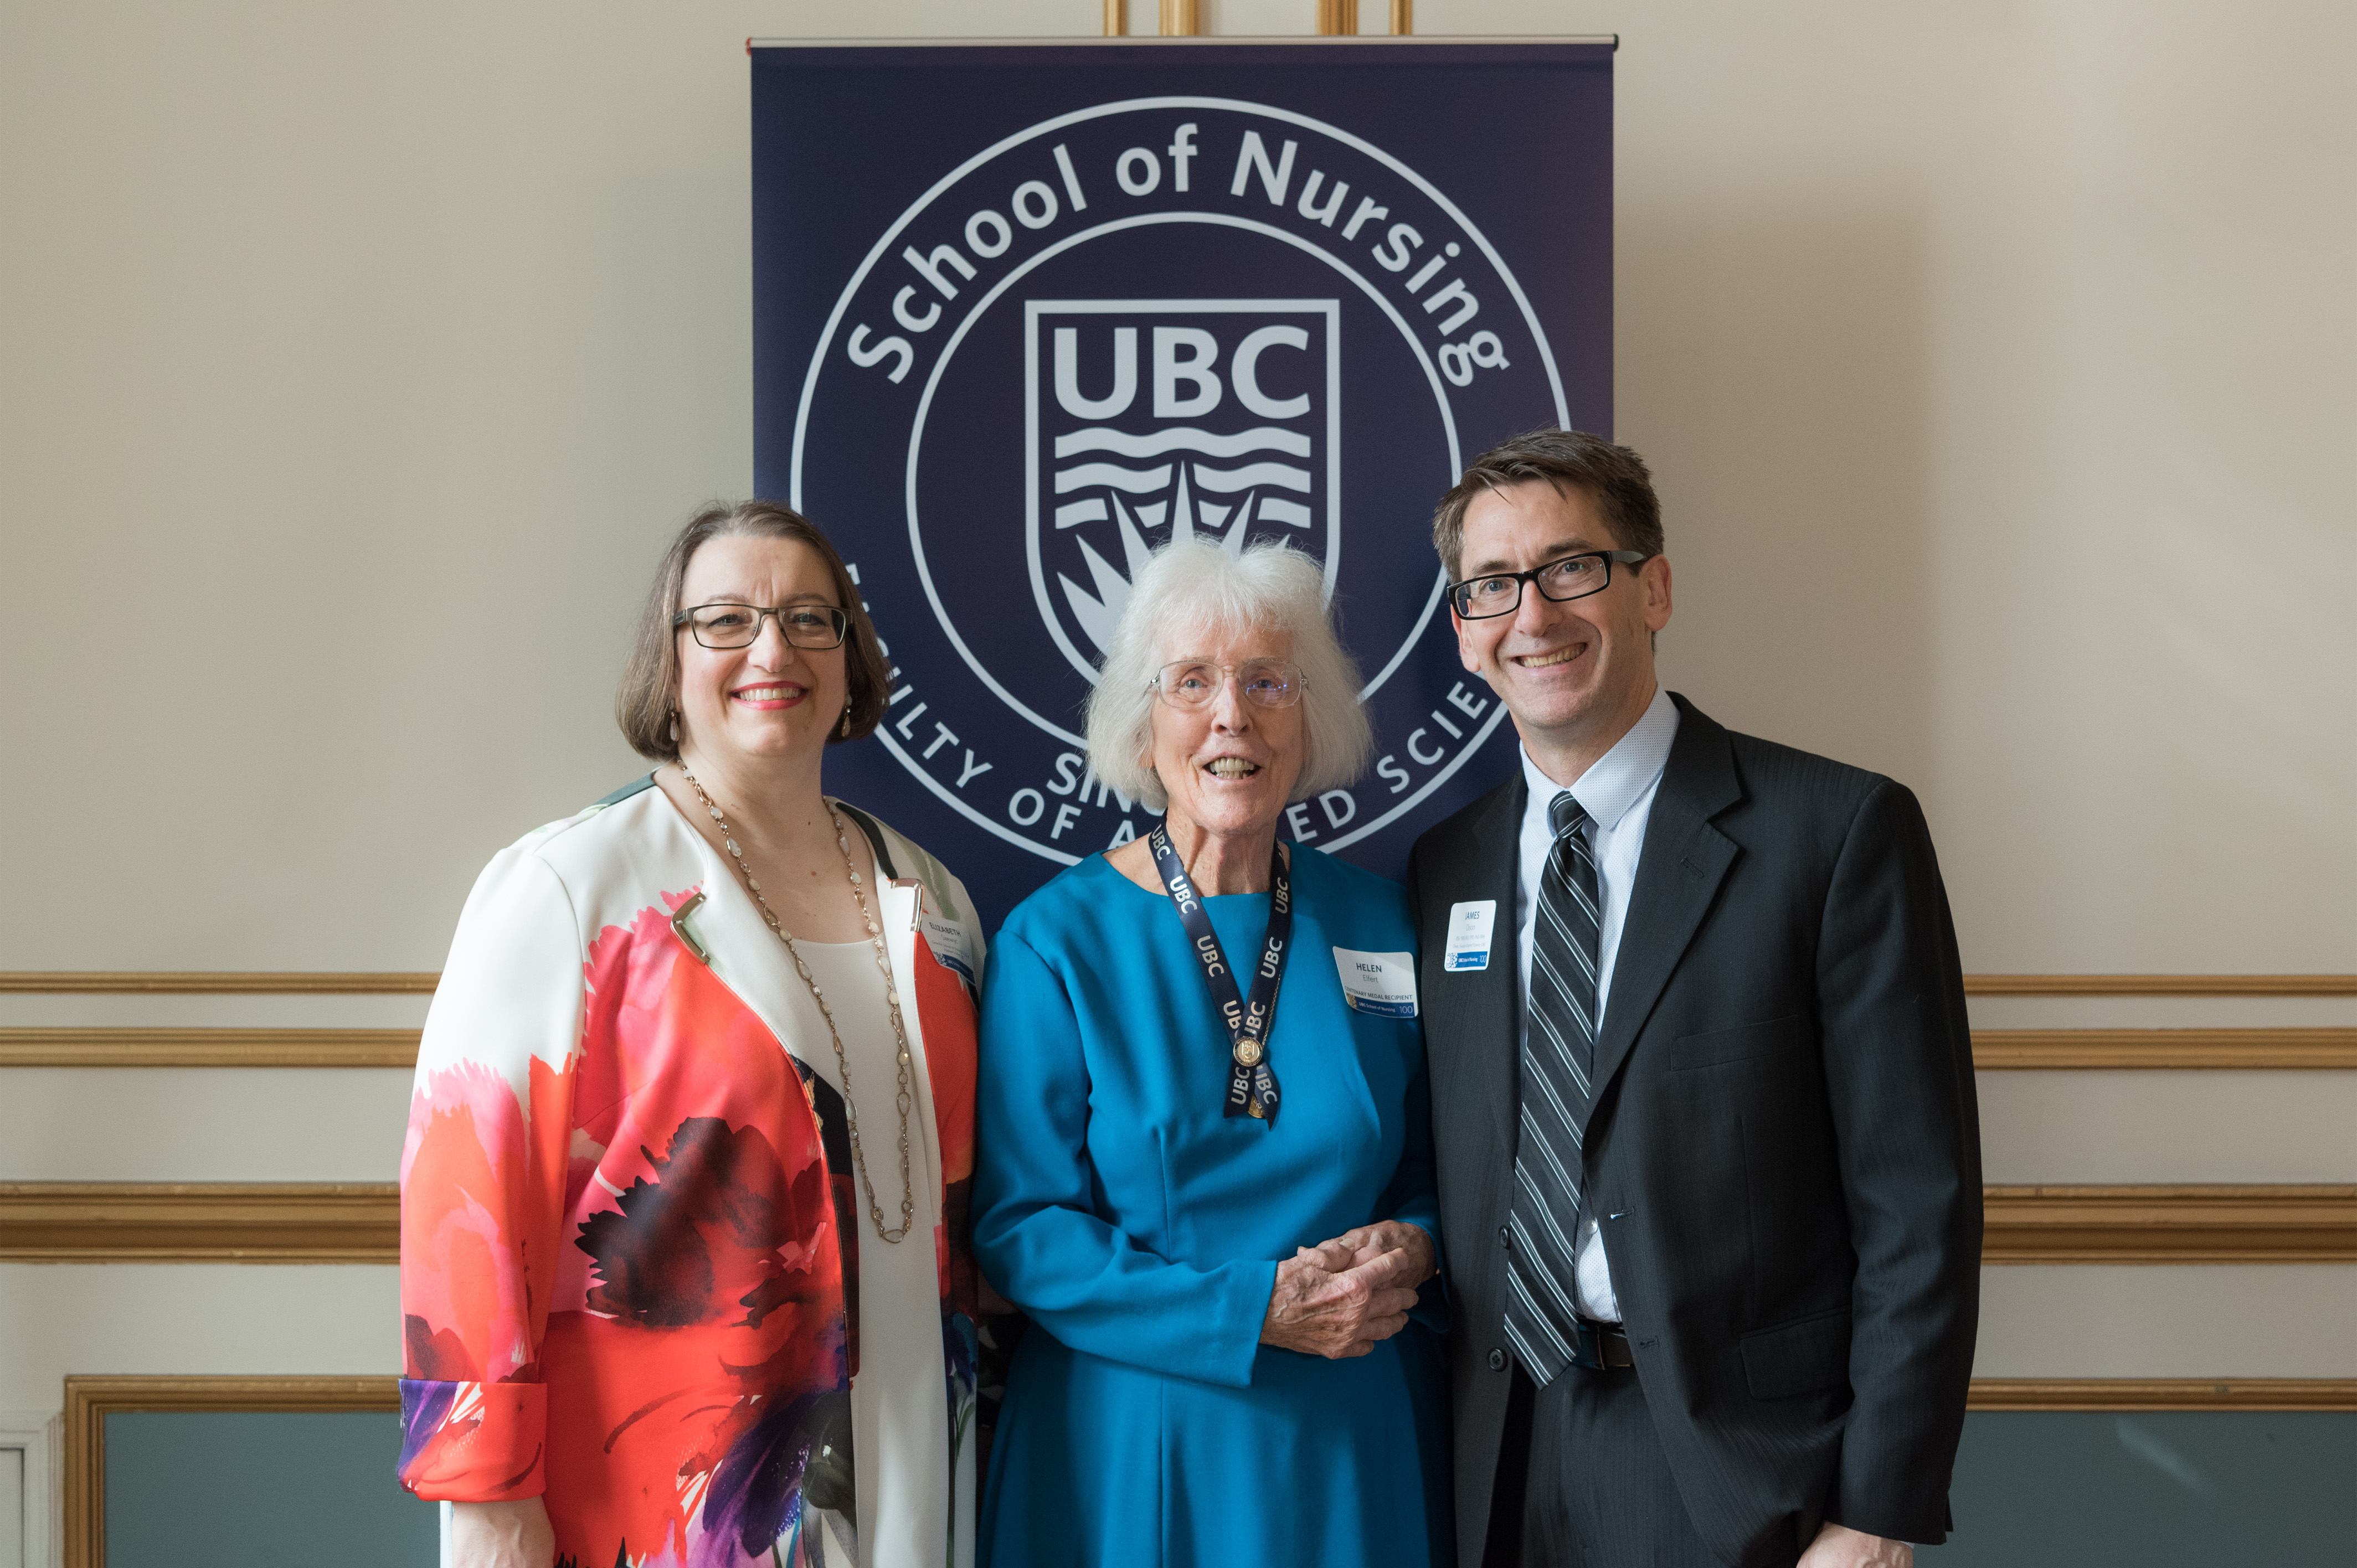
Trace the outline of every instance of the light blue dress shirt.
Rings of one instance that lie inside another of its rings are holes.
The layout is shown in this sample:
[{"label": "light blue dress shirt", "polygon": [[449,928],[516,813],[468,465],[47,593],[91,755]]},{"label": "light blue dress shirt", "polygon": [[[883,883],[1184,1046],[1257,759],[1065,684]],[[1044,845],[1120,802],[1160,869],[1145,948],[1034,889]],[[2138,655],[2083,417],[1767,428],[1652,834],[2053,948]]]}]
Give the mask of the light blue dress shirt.
[{"label": "light blue dress shirt", "polygon": [[[1657,687],[1651,703],[1637,723],[1602,757],[1568,787],[1589,818],[1583,829],[1598,870],[1600,895],[1597,1014],[1603,1018],[1650,813],[1677,730],[1680,716],[1666,690]],[[1519,997],[1527,1009],[1537,889],[1553,841],[1549,804],[1567,785],[1543,773],[1525,748],[1521,755],[1529,793],[1520,832],[1516,904]],[[1618,1322],[1621,1317],[1596,1217],[1584,1220],[1577,1249],[1575,1298],[1580,1312],[1594,1320]]]}]

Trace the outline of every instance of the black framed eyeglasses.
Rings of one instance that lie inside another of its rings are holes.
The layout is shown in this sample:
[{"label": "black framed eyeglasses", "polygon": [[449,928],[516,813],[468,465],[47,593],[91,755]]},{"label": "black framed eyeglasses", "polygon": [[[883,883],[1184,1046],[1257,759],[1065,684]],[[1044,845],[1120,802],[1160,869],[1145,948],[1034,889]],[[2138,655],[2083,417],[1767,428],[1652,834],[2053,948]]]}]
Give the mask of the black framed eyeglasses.
[{"label": "black framed eyeglasses", "polygon": [[833,606],[807,604],[764,607],[748,604],[716,602],[674,614],[673,627],[688,626],[699,645],[716,651],[748,647],[758,639],[763,619],[774,617],[787,643],[809,650],[828,650],[841,647],[851,621],[847,611]]},{"label": "black framed eyeglasses", "polygon": [[1485,618],[1512,613],[1520,607],[1524,583],[1534,583],[1543,597],[1555,602],[1565,602],[1596,594],[1609,585],[1614,563],[1633,567],[1651,558],[1649,553],[1629,550],[1583,552],[1554,560],[1528,571],[1485,574],[1448,585],[1448,603],[1461,619]]}]

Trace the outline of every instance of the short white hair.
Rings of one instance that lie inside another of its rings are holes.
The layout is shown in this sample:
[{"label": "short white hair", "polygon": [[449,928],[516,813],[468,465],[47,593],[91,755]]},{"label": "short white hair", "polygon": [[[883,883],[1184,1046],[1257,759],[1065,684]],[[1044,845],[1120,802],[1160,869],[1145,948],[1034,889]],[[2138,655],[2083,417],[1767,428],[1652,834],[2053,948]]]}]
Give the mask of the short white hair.
[{"label": "short white hair", "polygon": [[1165,544],[1138,570],[1086,711],[1089,767],[1106,785],[1159,812],[1169,798],[1150,762],[1153,681],[1164,662],[1200,650],[1172,646],[1178,637],[1261,628],[1291,634],[1291,660],[1304,671],[1304,757],[1291,799],[1297,800],[1353,783],[1363,772],[1372,749],[1372,731],[1360,699],[1361,678],[1355,662],[1340,644],[1326,602],[1322,572],[1314,559],[1282,542],[1265,542],[1234,553],[1207,539],[1194,538]]}]

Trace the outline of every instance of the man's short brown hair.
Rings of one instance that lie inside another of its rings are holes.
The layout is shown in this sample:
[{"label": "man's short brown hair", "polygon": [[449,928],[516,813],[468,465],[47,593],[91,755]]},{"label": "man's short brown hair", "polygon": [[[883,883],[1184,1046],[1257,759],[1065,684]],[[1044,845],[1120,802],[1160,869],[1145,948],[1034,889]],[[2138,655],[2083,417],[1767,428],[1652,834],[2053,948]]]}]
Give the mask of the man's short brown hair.
[{"label": "man's short brown hair", "polygon": [[1664,542],[1659,507],[1645,463],[1636,452],[1591,434],[1548,427],[1519,434],[1477,456],[1458,483],[1437,502],[1433,527],[1433,543],[1452,581],[1461,576],[1465,511],[1474,496],[1531,481],[1545,481],[1560,491],[1576,489],[1592,496],[1617,547],[1659,555]]},{"label": "man's short brown hair", "polygon": [[828,743],[867,736],[880,723],[888,694],[888,669],[857,590],[838,553],[814,523],[782,504],[757,499],[733,505],[716,501],[702,508],[675,535],[658,567],[642,611],[633,648],[617,694],[616,715],[624,737],[641,755],[658,762],[676,762],[679,746],[670,735],[680,668],[674,615],[679,611],[685,569],[698,547],[717,537],[745,536],[786,539],[810,546],[826,565],[837,604],[848,612],[849,625],[844,644],[848,691],[848,732],[838,723],[828,729]]}]

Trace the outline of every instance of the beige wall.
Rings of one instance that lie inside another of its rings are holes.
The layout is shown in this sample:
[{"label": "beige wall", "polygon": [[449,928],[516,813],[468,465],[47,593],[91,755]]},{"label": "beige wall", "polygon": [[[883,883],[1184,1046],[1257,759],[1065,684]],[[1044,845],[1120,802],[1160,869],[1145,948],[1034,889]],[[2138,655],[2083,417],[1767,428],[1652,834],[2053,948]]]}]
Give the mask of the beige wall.
[{"label": "beige wall", "polygon": [[[0,12],[0,969],[435,969],[471,875],[493,849],[630,774],[607,713],[628,618],[663,533],[696,500],[750,484],[746,35],[1093,33],[1094,0],[967,5],[294,4],[289,0],[15,0]],[[1663,643],[1671,681],[1727,723],[1894,772],[1925,798],[1972,970],[2079,972],[2357,970],[2357,615],[2348,453],[2357,421],[2356,11],[2340,0],[2063,0],[2018,6],[1421,0],[1423,32],[1619,32],[1619,432],[1654,461],[1667,505],[1680,614]],[[387,1271],[0,1267],[0,1408],[51,1409],[64,1370],[392,1370],[396,1348]],[[398,1075],[15,1073],[0,1078],[0,1177],[382,1179],[399,1133]],[[1991,1270],[1985,1373],[2352,1374],[2357,1269]],[[1985,1076],[1992,1180],[2357,1179],[2351,1087],[2283,1074]],[[0,1022],[400,1024],[409,1001],[13,999]],[[2344,1003],[2009,1001],[1975,1005],[1983,1025],[2357,1023]],[[1225,31],[1307,29],[1310,4],[1211,3]],[[2222,1342],[2200,1326],[2222,1305],[2266,1328]]]},{"label": "beige wall", "polygon": [[[19,968],[434,968],[470,875],[496,845],[619,782],[633,766],[605,715],[628,618],[661,536],[696,499],[750,483],[746,35],[1090,31],[1100,12],[1083,0],[969,6],[163,4],[16,3],[0,22],[0,489],[5,852],[0,961]],[[1663,651],[1671,680],[1727,722],[1892,771],[1923,794],[1944,853],[1969,969],[2344,971],[2357,966],[2357,621],[2344,603],[2357,562],[2344,456],[2357,411],[2357,191],[2350,169],[2357,10],[2326,0],[2002,8],[1426,0],[1425,32],[1619,30],[1619,430],[1657,465],[1681,595]],[[136,631],[94,633],[92,595],[135,605]],[[1286,9],[1214,5],[1215,25],[1276,27]]]}]

